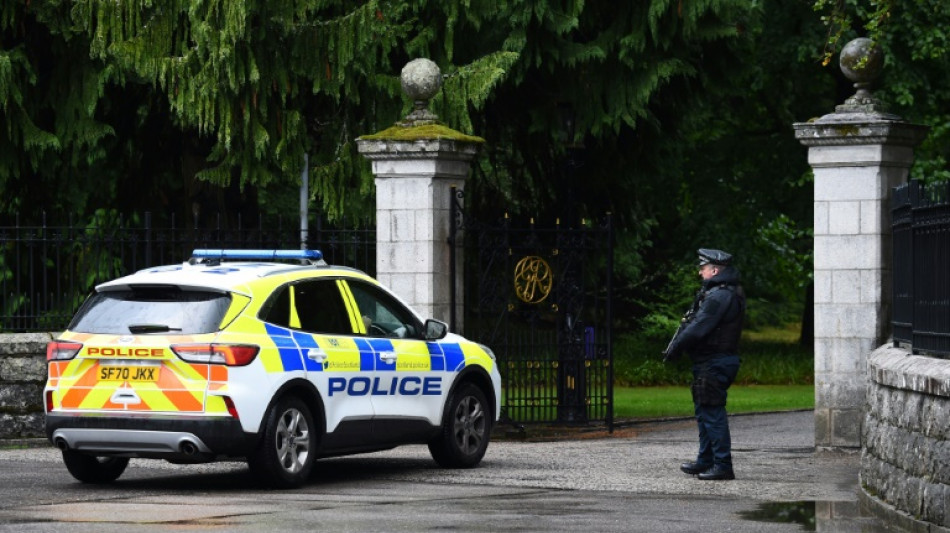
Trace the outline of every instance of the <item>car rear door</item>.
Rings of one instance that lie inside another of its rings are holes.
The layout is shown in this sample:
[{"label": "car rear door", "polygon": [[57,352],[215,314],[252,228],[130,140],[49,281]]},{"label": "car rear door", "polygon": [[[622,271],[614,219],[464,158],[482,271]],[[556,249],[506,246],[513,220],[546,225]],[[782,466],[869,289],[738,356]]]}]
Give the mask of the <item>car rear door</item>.
[{"label": "car rear door", "polygon": [[[362,351],[356,337],[361,326],[345,300],[340,281],[332,278],[319,278],[300,281],[281,288],[268,320],[271,324],[283,326],[278,336],[274,336],[274,328],[270,328],[275,342],[297,353],[307,377],[321,394],[325,410],[327,436],[323,444],[329,447],[344,447],[349,442],[359,440],[360,433],[365,438],[371,431],[374,412],[371,396],[372,381],[375,375],[375,367],[372,355],[367,349]],[[281,309],[280,316],[274,309]]]}]

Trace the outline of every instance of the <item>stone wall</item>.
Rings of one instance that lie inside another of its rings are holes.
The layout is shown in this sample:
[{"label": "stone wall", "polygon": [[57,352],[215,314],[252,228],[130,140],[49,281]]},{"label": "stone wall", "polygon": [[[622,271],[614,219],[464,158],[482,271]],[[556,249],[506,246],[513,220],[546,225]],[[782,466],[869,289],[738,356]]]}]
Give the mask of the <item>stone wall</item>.
[{"label": "stone wall", "polygon": [[884,345],[873,352],[868,361],[868,401],[863,434],[861,484],[869,499],[891,508],[910,521],[931,524],[943,531],[950,526],[950,360],[911,355],[907,350]]},{"label": "stone wall", "polygon": [[44,436],[44,417],[42,393],[46,377],[46,346],[53,336],[47,333],[31,333],[29,334],[0,334],[0,439],[34,438]]}]

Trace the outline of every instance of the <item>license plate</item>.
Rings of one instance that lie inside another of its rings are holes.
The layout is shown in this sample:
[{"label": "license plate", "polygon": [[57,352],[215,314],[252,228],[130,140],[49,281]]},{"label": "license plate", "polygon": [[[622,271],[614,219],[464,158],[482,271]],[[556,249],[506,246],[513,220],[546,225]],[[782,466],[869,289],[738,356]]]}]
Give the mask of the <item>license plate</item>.
[{"label": "license plate", "polygon": [[152,382],[157,381],[160,367],[154,366],[101,366],[98,373],[99,381],[118,381],[141,382]]}]

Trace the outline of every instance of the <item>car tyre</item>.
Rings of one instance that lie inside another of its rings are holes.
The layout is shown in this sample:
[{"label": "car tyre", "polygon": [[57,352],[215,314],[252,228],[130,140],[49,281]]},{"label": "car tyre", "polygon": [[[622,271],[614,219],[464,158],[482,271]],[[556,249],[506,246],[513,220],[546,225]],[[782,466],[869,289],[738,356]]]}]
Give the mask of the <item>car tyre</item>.
[{"label": "car tyre", "polygon": [[489,442],[492,424],[489,405],[483,392],[480,388],[471,383],[464,383],[458,387],[447,402],[439,435],[427,444],[434,460],[441,466],[447,468],[468,468],[476,466],[484,456]]},{"label": "car tyre", "polygon": [[316,442],[314,421],[309,407],[297,397],[285,397],[278,401],[270,410],[265,420],[260,442],[256,450],[247,460],[252,472],[258,479],[275,488],[293,488],[302,485],[309,477],[314,467]]},{"label": "car tyre", "polygon": [[106,484],[114,481],[121,476],[129,462],[129,458],[119,457],[101,457],[89,455],[70,450],[64,450],[62,454],[64,463],[67,469],[74,478],[84,483],[97,484]]}]

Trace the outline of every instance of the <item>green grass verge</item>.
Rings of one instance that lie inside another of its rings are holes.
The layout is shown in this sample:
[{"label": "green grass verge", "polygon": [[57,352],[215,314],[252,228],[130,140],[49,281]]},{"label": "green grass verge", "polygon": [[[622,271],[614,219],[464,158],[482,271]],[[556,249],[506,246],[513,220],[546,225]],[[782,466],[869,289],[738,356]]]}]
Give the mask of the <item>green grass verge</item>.
[{"label": "green grass verge", "polygon": [[[681,386],[661,386],[657,387],[614,387],[614,417],[619,418],[656,418],[693,416],[693,407],[689,388]],[[732,414],[745,413],[782,411],[814,408],[814,385],[734,385],[729,389],[727,411]]]},{"label": "green grass verge", "polygon": [[[734,385],[729,389],[727,411],[734,414],[814,409],[814,356],[811,348],[798,343],[799,327],[796,323],[782,327],[744,331],[740,349],[741,364]],[[691,364],[687,356],[674,363],[663,363],[661,353],[669,340],[635,334],[621,334],[614,345],[614,418],[641,419],[693,416],[693,408],[689,386],[692,380]]]},{"label": "green grass verge", "polygon": [[[812,348],[800,346],[797,340],[798,326],[794,324],[783,328],[771,328],[744,332],[739,352],[742,361],[735,385],[811,385],[814,379],[814,357]],[[614,347],[615,386],[622,387],[687,386],[692,380],[691,365],[687,356],[673,363],[663,363],[661,354],[669,339],[657,339],[634,334],[619,335]]]}]

